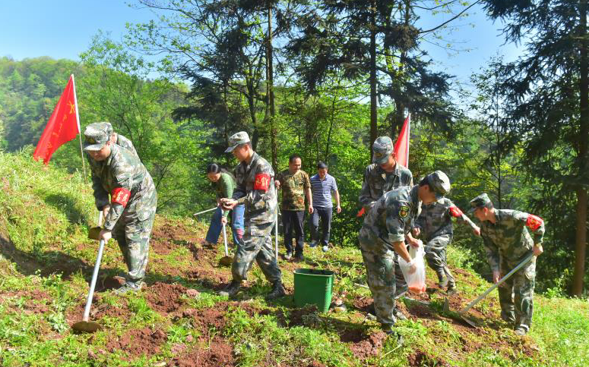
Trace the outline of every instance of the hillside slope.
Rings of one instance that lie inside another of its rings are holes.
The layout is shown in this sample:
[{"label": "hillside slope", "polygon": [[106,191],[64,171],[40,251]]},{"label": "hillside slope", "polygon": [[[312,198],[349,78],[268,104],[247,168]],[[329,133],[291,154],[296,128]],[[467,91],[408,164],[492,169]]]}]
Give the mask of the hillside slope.
[{"label": "hillside slope", "polygon": [[[216,291],[230,280],[230,269],[217,267],[223,249],[210,250],[200,247],[207,225],[184,218],[157,217],[151,247],[146,289],[137,295],[117,296],[111,291],[119,285],[117,275],[124,271],[122,259],[115,242],[106,247],[91,318],[103,325],[103,330],[91,335],[75,335],[69,326],[81,319],[98,243],[87,239],[87,227],[94,224],[95,213],[90,185],[80,177],[34,163],[28,155],[0,154],[0,345],[0,366],[9,366],[402,366],[586,366],[589,362],[589,303],[582,300],[537,297],[533,328],[528,336],[519,339],[499,318],[499,307],[495,293],[469,314],[482,326],[473,329],[456,319],[456,312],[488,287],[488,283],[462,265],[468,261],[468,254],[450,248],[449,257],[459,285],[459,294],[450,298],[451,312],[443,312],[444,293],[430,282],[427,294],[418,299],[404,299],[402,307],[409,320],[397,323],[406,343],[398,345],[379,330],[378,324],[365,316],[371,302],[370,293],[365,287],[364,271],[359,250],[352,248],[337,248],[327,253],[308,248],[306,264],[280,261],[289,296],[278,302],[267,303],[263,298],[269,287],[258,267],[254,265],[246,290],[234,301],[216,295]],[[333,292],[335,301],[341,301],[345,307],[322,314],[312,307],[296,308],[293,301],[293,270],[300,267],[334,270],[337,276]]]}]

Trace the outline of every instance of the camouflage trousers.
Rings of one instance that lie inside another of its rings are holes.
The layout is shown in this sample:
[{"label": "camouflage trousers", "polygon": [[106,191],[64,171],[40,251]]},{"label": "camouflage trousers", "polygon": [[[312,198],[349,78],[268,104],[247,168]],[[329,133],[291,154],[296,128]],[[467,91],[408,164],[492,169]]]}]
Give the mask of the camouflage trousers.
[{"label": "camouflage trousers", "polygon": [[274,283],[281,280],[281,272],[278,266],[273,247],[271,235],[274,227],[274,222],[262,225],[256,224],[246,223],[244,236],[238,244],[232,265],[232,272],[233,280],[240,282],[247,279],[247,274],[253,264],[254,260],[256,261],[269,282]]},{"label": "camouflage trousers", "polygon": [[374,303],[377,319],[382,325],[394,325],[396,319],[394,315],[396,289],[396,264],[397,254],[383,241],[362,229],[359,238],[360,244],[360,248],[366,270],[368,285],[374,299]]},{"label": "camouflage trousers", "polygon": [[442,235],[431,239],[425,246],[425,257],[429,266],[435,271],[440,281],[446,276],[449,284],[455,285],[455,280],[447,265],[446,252],[447,245],[452,241],[452,237],[448,235]]},{"label": "camouflage trousers", "polygon": [[146,268],[148,260],[149,247],[149,243],[155,216],[155,211],[146,220],[140,221],[134,215],[130,216],[123,213],[113,229],[112,234],[113,238],[117,241],[128,269],[127,279],[133,281],[141,281],[145,276]]},{"label": "camouflage trousers", "polygon": [[[502,319],[510,323],[514,323],[515,328],[522,327],[529,331],[531,325],[533,310],[533,298],[535,283],[535,275],[536,261],[534,259],[504,282],[498,289]],[[506,274],[518,264],[518,262],[510,262],[502,260],[500,272],[502,277]]]}]

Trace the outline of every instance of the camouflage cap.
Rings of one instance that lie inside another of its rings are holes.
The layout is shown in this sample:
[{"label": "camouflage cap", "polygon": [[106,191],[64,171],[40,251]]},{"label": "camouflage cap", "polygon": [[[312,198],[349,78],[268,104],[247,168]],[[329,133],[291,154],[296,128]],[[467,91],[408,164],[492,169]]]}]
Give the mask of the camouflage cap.
[{"label": "camouflage cap", "polygon": [[232,135],[229,139],[229,146],[226,150],[225,153],[229,153],[231,152],[240,145],[245,144],[250,142],[250,140],[249,136],[246,131],[242,131]]},{"label": "camouflage cap", "polygon": [[440,170],[436,170],[428,175],[426,177],[428,183],[435,193],[438,199],[445,196],[450,192],[451,188],[450,180],[444,172]]},{"label": "camouflage cap", "polygon": [[486,193],[483,193],[470,201],[470,204],[472,207],[469,212],[474,212],[476,209],[484,207],[488,207],[489,204],[492,203],[490,199]]},{"label": "camouflage cap", "polygon": [[372,151],[373,149],[373,162],[380,165],[386,163],[390,155],[393,151],[393,143],[390,137],[385,136],[381,136],[376,139],[373,144]]},{"label": "camouflage cap", "polygon": [[89,125],[85,128],[84,133],[85,138],[84,147],[84,151],[97,151],[103,148],[106,143],[108,142],[113,131],[112,125],[107,122],[97,122]]}]

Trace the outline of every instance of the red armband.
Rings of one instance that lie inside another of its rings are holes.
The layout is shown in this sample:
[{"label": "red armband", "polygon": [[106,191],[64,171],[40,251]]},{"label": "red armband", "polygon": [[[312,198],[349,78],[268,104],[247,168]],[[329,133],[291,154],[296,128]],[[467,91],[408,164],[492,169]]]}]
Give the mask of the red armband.
[{"label": "red armband", "polygon": [[112,198],[112,204],[117,203],[125,207],[130,199],[131,192],[129,190],[122,188],[117,188],[115,189],[114,189],[111,196]]},{"label": "red armband", "polygon": [[254,190],[260,190],[265,192],[269,189],[270,183],[270,175],[266,173],[260,173],[262,174],[257,174],[255,177]]},{"label": "red armband", "polygon": [[533,231],[536,231],[543,223],[543,219],[542,219],[539,217],[532,214],[529,214],[526,222],[526,226]]},{"label": "red armband", "polygon": [[463,212],[457,207],[455,206],[453,206],[449,208],[450,212],[452,216],[458,218],[463,216]]}]

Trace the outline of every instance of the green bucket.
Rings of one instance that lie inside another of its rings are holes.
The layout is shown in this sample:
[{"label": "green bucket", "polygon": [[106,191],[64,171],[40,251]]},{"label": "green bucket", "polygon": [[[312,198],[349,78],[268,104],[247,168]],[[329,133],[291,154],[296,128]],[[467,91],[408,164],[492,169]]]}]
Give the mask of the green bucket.
[{"label": "green bucket", "polygon": [[321,312],[327,312],[331,303],[334,274],[332,271],[325,270],[303,269],[298,269],[294,271],[294,299],[296,307],[302,307],[308,304],[315,304]]}]

